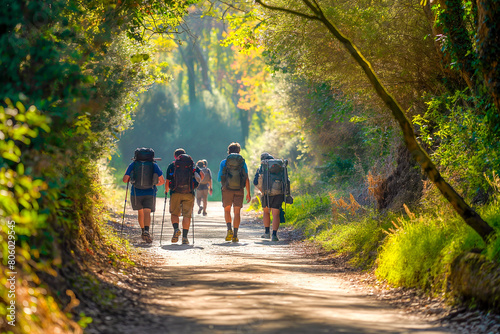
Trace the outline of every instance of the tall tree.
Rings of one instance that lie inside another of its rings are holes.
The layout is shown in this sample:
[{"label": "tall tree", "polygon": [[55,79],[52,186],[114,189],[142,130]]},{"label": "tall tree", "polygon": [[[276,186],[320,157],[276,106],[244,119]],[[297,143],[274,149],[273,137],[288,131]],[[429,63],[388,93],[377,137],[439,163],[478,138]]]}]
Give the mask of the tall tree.
[{"label": "tall tree", "polygon": [[499,62],[500,56],[500,0],[477,0],[478,15],[477,22],[477,35],[478,57],[481,69],[484,77],[484,81],[489,93],[493,100],[500,116],[500,66]]},{"label": "tall tree", "polygon": [[405,143],[414,158],[421,166],[423,171],[436,186],[446,199],[448,200],[455,210],[464,220],[471,227],[486,241],[494,234],[494,230],[474,211],[454,189],[452,186],[445,181],[426,152],[420,145],[416,139],[412,124],[399,104],[382,83],[375,72],[371,65],[352,41],[339,31],[339,29],[328,19],[323,10],[316,0],[302,0],[298,2],[302,4],[298,10],[296,1],[282,7],[269,4],[261,0],[255,0],[259,5],[269,10],[282,12],[299,17],[307,20],[320,22],[345,48],[364,72],[375,90],[386,106],[390,111],[402,130]]}]

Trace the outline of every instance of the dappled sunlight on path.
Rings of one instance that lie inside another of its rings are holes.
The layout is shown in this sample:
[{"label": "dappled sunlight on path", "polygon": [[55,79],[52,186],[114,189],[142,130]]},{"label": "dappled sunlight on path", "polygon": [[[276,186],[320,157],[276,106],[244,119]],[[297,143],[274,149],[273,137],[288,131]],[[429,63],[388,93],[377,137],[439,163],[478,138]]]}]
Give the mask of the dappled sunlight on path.
[{"label": "dappled sunlight on path", "polygon": [[264,227],[250,219],[244,219],[239,232],[240,243],[224,242],[226,228],[220,203],[211,203],[208,216],[195,215],[195,239],[193,244],[190,230],[190,245],[170,244],[172,229],[168,215],[165,220],[162,245],[159,244],[160,224],[155,227],[155,241],[146,253],[158,259],[158,266],[149,268],[142,299],[148,312],[155,315],[155,321],[129,327],[126,333],[350,333],[447,333],[415,317],[408,315],[348,287],[346,283],[332,268],[315,263],[294,251],[293,246],[284,241],[274,243],[260,238]]}]

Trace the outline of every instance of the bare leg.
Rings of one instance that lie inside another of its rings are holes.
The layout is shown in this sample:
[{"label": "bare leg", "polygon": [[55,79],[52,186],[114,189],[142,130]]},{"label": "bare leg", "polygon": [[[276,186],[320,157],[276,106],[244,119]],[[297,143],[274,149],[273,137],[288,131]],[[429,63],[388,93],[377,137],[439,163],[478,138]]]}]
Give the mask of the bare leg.
[{"label": "bare leg", "polygon": [[179,216],[171,214],[171,220],[172,224],[179,223]]},{"label": "bare leg", "polygon": [[184,230],[185,229],[189,229],[190,227],[191,217],[187,217],[183,216],[182,225]]},{"label": "bare leg", "polygon": [[273,222],[273,231],[277,231],[279,227],[280,223],[280,210],[278,209],[272,208]]},{"label": "bare leg", "polygon": [[224,207],[224,214],[226,223],[230,223],[232,222],[231,211],[231,206],[226,206],[228,207]]},{"label": "bare leg", "polygon": [[143,227],[150,226],[151,222],[151,209],[146,208],[142,210],[139,211],[143,211]]},{"label": "bare leg", "polygon": [[241,217],[240,213],[241,207],[234,207],[234,219],[233,224],[234,228],[239,228],[240,223],[241,219]]},{"label": "bare leg", "polygon": [[266,207],[267,208],[263,208],[263,219],[264,227],[270,227],[270,209]]},{"label": "bare leg", "polygon": [[206,194],[205,193],[202,199],[203,203],[203,212],[206,213],[207,205],[208,199],[207,201],[208,195],[208,190]]},{"label": "bare leg", "polygon": [[139,211],[138,209],[138,221],[141,228],[141,229],[144,228],[144,209],[140,209]]}]

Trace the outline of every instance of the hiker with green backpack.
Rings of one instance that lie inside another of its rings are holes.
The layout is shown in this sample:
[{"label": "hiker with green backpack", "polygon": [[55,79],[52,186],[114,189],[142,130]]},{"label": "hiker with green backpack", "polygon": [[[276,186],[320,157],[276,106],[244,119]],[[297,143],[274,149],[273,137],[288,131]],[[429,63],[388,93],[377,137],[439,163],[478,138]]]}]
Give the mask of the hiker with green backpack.
[{"label": "hiker with green backpack", "polygon": [[[246,197],[247,203],[251,201],[250,189],[250,185],[248,177],[248,169],[244,158],[239,154],[241,147],[239,143],[233,142],[228,147],[228,154],[227,158],[221,161],[218,176],[218,180],[221,184],[222,192],[222,204],[224,208],[224,212],[227,228],[226,241],[239,242],[238,231],[241,220],[241,216],[240,211],[243,206],[244,190],[246,187]],[[231,213],[231,207],[233,207],[234,219],[232,221]]]},{"label": "hiker with green backpack", "polygon": [[[165,195],[170,191],[170,202],[169,211],[171,215],[171,220],[174,230],[171,242],[177,243],[182,233],[182,245],[189,245],[188,235],[194,204],[195,194],[195,190],[198,185],[197,176],[202,182],[204,175],[198,166],[195,166],[194,162],[184,149],[179,148],[174,151],[174,161],[168,167],[166,172]],[[180,218],[182,213],[182,232],[179,228]]]},{"label": "hiker with green backpack", "polygon": [[151,223],[151,212],[155,211],[157,186],[163,185],[165,181],[161,169],[154,160],[154,149],[142,147],[135,150],[133,161],[128,167],[123,178],[123,182],[127,183],[127,188],[130,181],[132,185],[131,190],[131,202],[133,210],[138,211],[138,221],[142,231],[141,236],[144,241],[148,243],[152,243],[152,237],[149,232],[149,228]]},{"label": "hiker with green backpack", "polygon": [[[294,200],[290,195],[290,182],[287,171],[287,160],[279,159],[275,159],[270,153],[265,152],[261,154],[261,165],[257,170],[254,178],[253,183],[262,193],[261,200],[263,211],[263,217],[265,233],[260,237],[274,241],[279,241],[277,234],[280,223],[284,221],[284,212],[282,206],[283,202],[291,204]],[[273,228],[272,237],[270,233],[271,213],[273,218],[272,221]]]}]

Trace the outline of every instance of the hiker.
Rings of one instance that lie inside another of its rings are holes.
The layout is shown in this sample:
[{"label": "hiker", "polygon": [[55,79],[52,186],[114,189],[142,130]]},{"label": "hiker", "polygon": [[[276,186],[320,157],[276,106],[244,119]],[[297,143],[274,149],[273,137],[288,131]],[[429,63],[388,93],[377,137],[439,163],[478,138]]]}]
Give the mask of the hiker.
[{"label": "hiker", "polygon": [[132,208],[138,212],[138,221],[142,231],[141,236],[142,240],[148,243],[152,243],[152,237],[149,232],[151,220],[151,212],[155,211],[157,186],[163,185],[165,181],[161,169],[154,160],[154,150],[150,148],[138,148],[135,152],[133,161],[128,167],[123,178],[123,182],[132,184],[131,189],[131,198]]},{"label": "hiker", "polygon": [[[247,203],[251,201],[250,189],[250,185],[248,177],[248,169],[244,158],[239,154],[241,147],[239,143],[233,142],[228,147],[228,154],[227,158],[221,161],[218,176],[218,181],[221,182],[222,194],[222,204],[224,208],[224,212],[227,229],[226,241],[238,242],[238,231],[241,219],[240,211],[243,205],[244,191],[246,187],[246,197]],[[231,207],[233,207],[234,213],[234,220],[232,221],[231,212]],[[233,232],[232,222],[235,228]]]},{"label": "hiker", "polygon": [[200,168],[204,175],[203,179],[200,183],[196,191],[196,196],[197,204],[199,208],[197,213],[199,214],[203,212],[203,216],[207,216],[207,212],[208,194],[212,195],[213,191],[212,184],[212,175],[211,171],[207,166],[207,160],[199,160],[196,165]]},{"label": "hiker", "polygon": [[[177,243],[181,234],[179,227],[179,218],[182,213],[182,244],[189,245],[188,235],[192,213],[194,205],[194,196],[197,183],[203,181],[204,175],[198,166],[195,166],[192,159],[183,148],[177,148],[174,153],[174,161],[168,167],[166,172],[165,195],[170,189],[170,201],[169,210],[174,231],[171,241],[173,243]],[[196,181],[197,177],[201,181]]]},{"label": "hiker", "polygon": [[[257,170],[254,178],[253,183],[262,193],[261,200],[263,211],[263,218],[265,233],[260,237],[274,241],[279,241],[277,233],[280,223],[284,221],[284,213],[282,205],[286,198],[288,204],[291,198],[289,188],[290,181],[286,172],[286,161],[279,159],[275,159],[270,153],[265,152],[261,154],[261,165]],[[271,217],[271,212],[273,219],[273,224],[272,238],[270,233]]]}]

